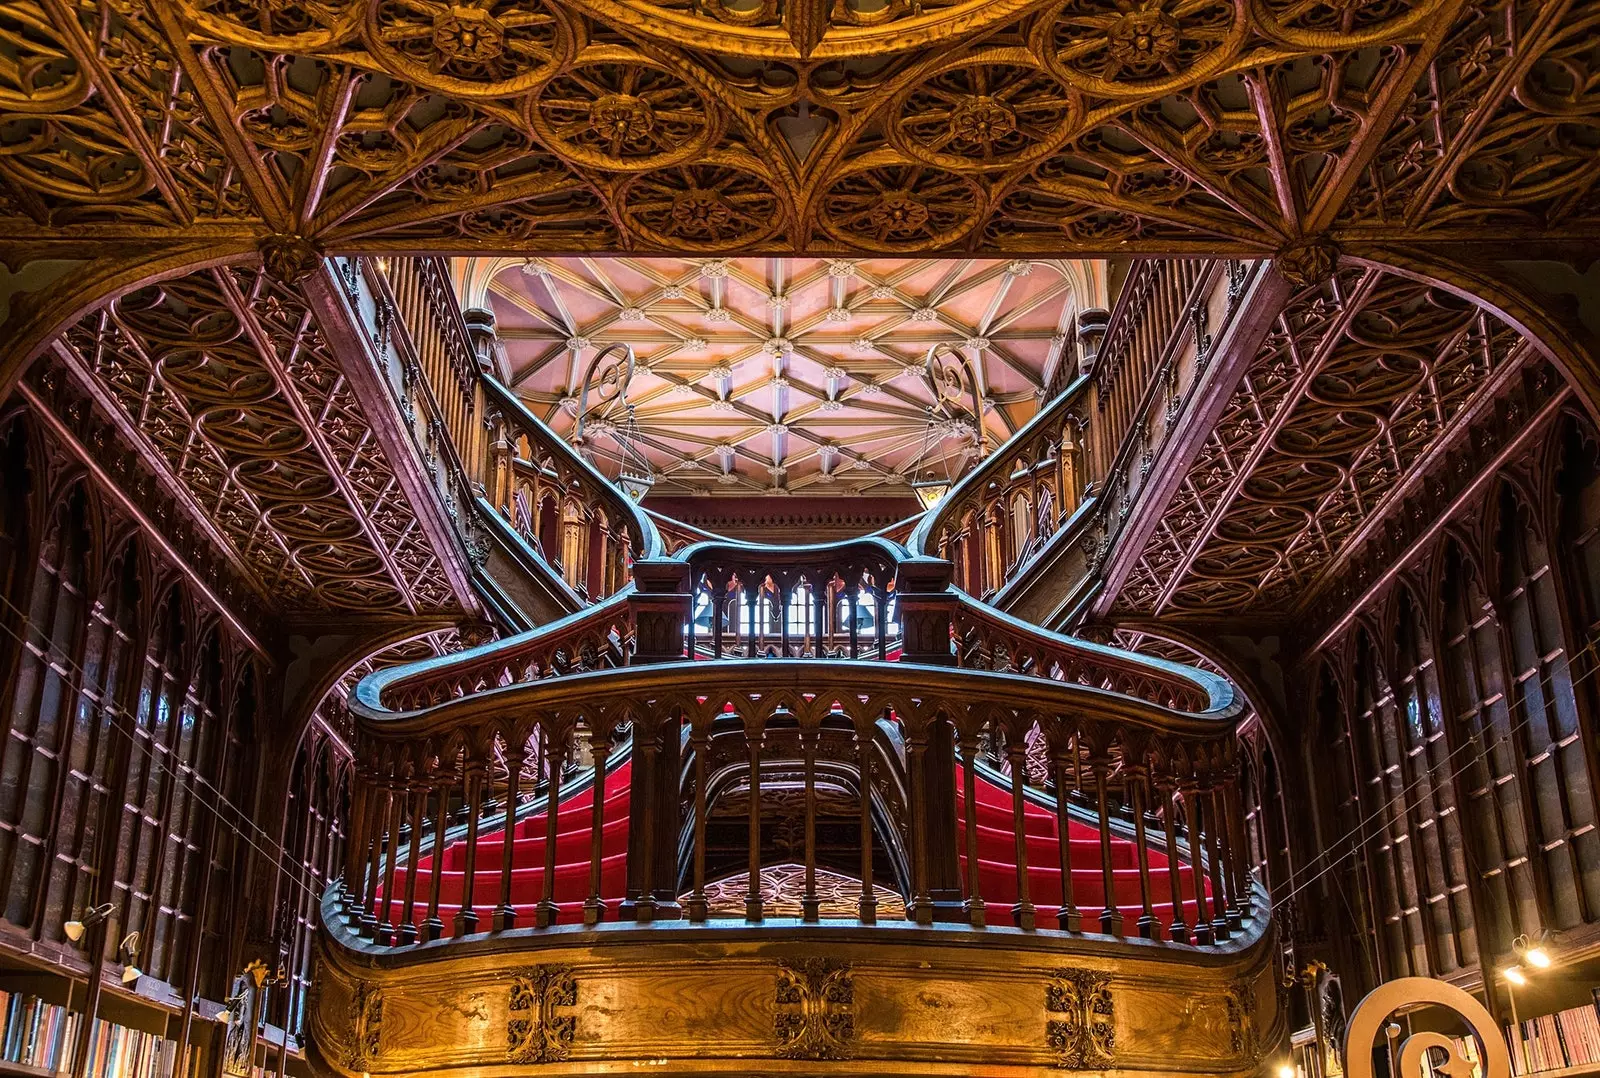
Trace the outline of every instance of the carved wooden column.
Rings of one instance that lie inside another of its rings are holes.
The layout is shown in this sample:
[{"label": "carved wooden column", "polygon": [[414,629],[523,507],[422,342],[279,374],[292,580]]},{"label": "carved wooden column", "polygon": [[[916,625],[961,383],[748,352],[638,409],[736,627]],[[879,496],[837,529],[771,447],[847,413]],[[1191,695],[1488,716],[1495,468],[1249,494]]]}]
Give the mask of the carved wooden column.
[{"label": "carved wooden column", "polygon": [[[620,916],[630,919],[648,890],[651,901],[645,904],[655,918],[676,919],[680,912],[676,894],[677,851],[681,811],[678,785],[681,762],[681,715],[635,716],[635,748],[655,750],[635,753],[634,796],[629,800],[628,894]],[[635,633],[634,664],[673,662],[683,659],[683,626],[690,616],[689,568],[682,562],[666,559],[641,559],[633,564],[637,592],[628,600]]]},{"label": "carved wooden column", "polygon": [[[935,920],[959,921],[965,920],[955,824],[955,738],[950,723],[931,720],[922,751],[911,758],[907,765],[920,771],[920,819],[913,825],[921,828],[926,848],[926,885]],[[951,636],[957,600],[949,588],[953,575],[953,563],[942,559],[914,558],[898,565],[895,586],[901,616],[904,662],[949,666],[955,664]]]}]

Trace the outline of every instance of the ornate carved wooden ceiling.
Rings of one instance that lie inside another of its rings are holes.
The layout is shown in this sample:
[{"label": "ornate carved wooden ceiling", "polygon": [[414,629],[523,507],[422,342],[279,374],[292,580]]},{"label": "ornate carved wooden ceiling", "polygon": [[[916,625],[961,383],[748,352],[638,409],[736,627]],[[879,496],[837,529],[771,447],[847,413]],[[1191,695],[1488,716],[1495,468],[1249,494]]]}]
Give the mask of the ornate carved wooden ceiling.
[{"label": "ornate carved wooden ceiling", "polygon": [[121,441],[138,447],[145,461],[271,610],[304,615],[343,612],[418,614],[459,609],[460,603],[401,491],[361,405],[300,293],[258,268],[204,271],[130,293],[72,326],[57,344],[58,354],[119,430]]},{"label": "ornate carved wooden ceiling", "polygon": [[[514,386],[559,433],[573,436],[582,378],[597,350],[620,341],[635,348],[639,365],[627,397],[634,405],[643,449],[660,479],[657,493],[727,492],[911,494],[905,480],[920,469],[941,477],[959,474],[976,445],[970,425],[929,424],[922,363],[929,346],[947,342],[973,359],[987,402],[984,425],[990,447],[1004,441],[1035,412],[1040,394],[1060,363],[1076,364],[1072,323],[1078,309],[1104,304],[1103,265],[1062,261],[719,259],[551,259],[529,262],[504,258],[466,268],[470,287],[488,287]],[[616,445],[609,435],[587,438],[603,471],[617,472]]]},{"label": "ornate carved wooden ceiling", "polygon": [[1417,515],[1423,483],[1437,483],[1447,449],[1466,442],[1469,428],[1528,378],[1550,387],[1560,380],[1527,339],[1483,309],[1438,289],[1375,268],[1344,267],[1329,281],[1293,294],[1248,367],[1116,596],[1116,615],[1212,618],[1231,615],[1303,615],[1345,577],[1363,548],[1380,541],[1383,522]]},{"label": "ornate carved wooden ceiling", "polygon": [[952,0],[463,0],[103,0],[16,0],[0,13],[7,48],[0,63],[0,210],[13,237],[159,243],[177,235],[259,241],[280,272],[297,273],[316,249],[952,253],[1275,250],[1326,234],[1338,243],[1593,236],[1600,232],[1600,113],[1595,0]]}]

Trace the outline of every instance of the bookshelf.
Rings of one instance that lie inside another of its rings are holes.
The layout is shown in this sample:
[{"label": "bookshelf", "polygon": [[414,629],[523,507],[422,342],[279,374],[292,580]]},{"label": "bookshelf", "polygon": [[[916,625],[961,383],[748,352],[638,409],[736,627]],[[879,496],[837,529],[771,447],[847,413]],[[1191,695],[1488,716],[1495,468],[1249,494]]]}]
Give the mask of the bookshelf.
[{"label": "bookshelf", "polygon": [[[1523,1054],[1509,1024],[1503,1029],[1515,1078],[1600,1078],[1600,989],[1593,989],[1591,1002],[1557,1012],[1525,1020],[1520,1023],[1526,1044],[1526,1057],[1532,1068],[1525,1067]],[[1311,1078],[1316,1049],[1313,1031],[1308,1028],[1291,1035],[1293,1063],[1299,1078]],[[1471,1037],[1453,1036],[1459,1055],[1473,1064],[1473,1078],[1482,1078],[1483,1072],[1477,1040]],[[1341,1073],[1337,1053],[1331,1050],[1321,1072],[1327,1078],[1339,1078]],[[1430,1057],[1424,1066],[1429,1078],[1447,1078]]]}]

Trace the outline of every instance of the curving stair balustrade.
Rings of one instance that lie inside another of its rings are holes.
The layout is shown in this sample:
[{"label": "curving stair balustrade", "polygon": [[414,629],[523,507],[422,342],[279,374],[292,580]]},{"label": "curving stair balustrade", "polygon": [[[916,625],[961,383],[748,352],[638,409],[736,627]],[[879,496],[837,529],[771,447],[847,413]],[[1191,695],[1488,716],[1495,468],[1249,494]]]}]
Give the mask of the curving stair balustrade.
[{"label": "curving stair balustrade", "polygon": [[1161,398],[1192,384],[1204,361],[1204,308],[1241,282],[1231,263],[1137,265],[1093,366],[916,524],[845,543],[779,548],[732,541],[644,513],[494,379],[489,354],[456,309],[437,259],[383,266],[364,260],[340,266],[347,297],[393,364],[394,389],[481,570],[479,588],[512,634],[478,648],[369,675],[352,693],[357,763],[343,876],[326,892],[310,1026],[318,1066],[342,1075],[584,1073],[741,1074],[1029,1074],[1066,1069],[1125,1075],[1254,1075],[1284,1034],[1273,920],[1245,850],[1232,687],[1201,671],[1042,630],[997,607],[1035,593],[1045,565],[1067,598],[1090,586],[1109,523],[1105,507],[1141,482],[1130,449]]},{"label": "curving stair balustrade", "polygon": [[708,539],[630,564],[628,583],[586,611],[485,646],[371,675],[352,694],[358,766],[345,875],[327,892],[312,1029],[321,1062],[342,1074],[522,1073],[528,1068],[764,1073],[841,1070],[1016,1073],[1061,1067],[1138,1073],[1252,1074],[1282,1027],[1268,909],[1245,855],[1235,756],[1237,707],[1229,684],[1201,671],[1034,629],[951,586],[952,564],[875,538],[787,549]]}]

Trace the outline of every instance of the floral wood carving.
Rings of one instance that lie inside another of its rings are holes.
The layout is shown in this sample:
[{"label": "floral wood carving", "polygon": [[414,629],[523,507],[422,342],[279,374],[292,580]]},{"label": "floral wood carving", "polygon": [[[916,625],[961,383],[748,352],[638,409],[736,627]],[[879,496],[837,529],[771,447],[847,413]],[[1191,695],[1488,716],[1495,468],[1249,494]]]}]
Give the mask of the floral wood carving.
[{"label": "floral wood carving", "polygon": [[1309,4],[1280,0],[890,0],[870,6],[824,0],[469,0],[324,0],[304,5],[244,0],[128,0],[102,9],[17,2],[2,17],[18,55],[0,71],[0,99],[16,130],[0,166],[0,215],[32,223],[38,240],[144,241],[197,230],[249,250],[268,236],[297,236],[326,248],[578,250],[949,252],[1173,252],[1175,242],[1238,253],[1273,253],[1298,237],[1325,235],[1335,243],[1600,236],[1600,133],[1586,48],[1598,1],[1462,4],[1436,0]]},{"label": "floral wood carving", "polygon": [[1230,1050],[1236,1056],[1252,1061],[1258,1060],[1261,1052],[1260,1033],[1256,1024],[1257,1001],[1254,985],[1246,981],[1228,987],[1225,994],[1230,1033]]},{"label": "floral wood carving", "polygon": [[1434,287],[1379,271],[1341,265],[1327,281],[1303,288],[1291,298],[1266,336],[1117,595],[1117,611],[1204,616],[1244,612],[1286,614],[1313,609],[1344,567],[1409,488],[1403,480],[1439,446],[1457,440],[1490,394],[1503,390],[1515,369],[1532,362],[1532,347],[1516,330],[1487,311]]},{"label": "floral wood carving", "polygon": [[780,1055],[786,1058],[822,1060],[849,1058],[855,1040],[853,975],[849,964],[818,957],[810,957],[794,963],[780,963],[777,976],[775,1026]]},{"label": "floral wood carving", "polygon": [[1115,1063],[1115,1040],[1112,993],[1109,986],[1110,975],[1101,971],[1073,968],[1055,970],[1045,989],[1046,1030],[1047,1044],[1057,1055],[1056,1065],[1062,1069],[1103,1070]]},{"label": "floral wood carving", "polygon": [[352,1034],[342,1061],[344,1068],[351,1071],[366,1071],[370,1063],[380,1056],[384,1006],[383,989],[364,981],[357,981],[353,988],[348,1009],[348,1019]]},{"label": "floral wood carving", "polygon": [[507,1026],[507,1059],[515,1063],[534,1063],[557,1062],[568,1058],[576,1029],[577,979],[568,965],[544,965],[529,968],[514,977],[510,986],[509,1016]]}]

